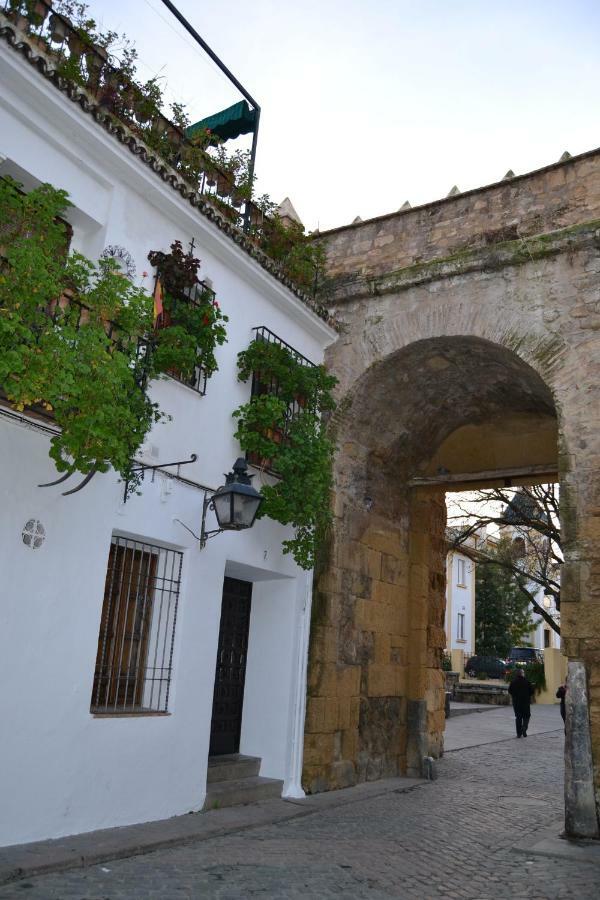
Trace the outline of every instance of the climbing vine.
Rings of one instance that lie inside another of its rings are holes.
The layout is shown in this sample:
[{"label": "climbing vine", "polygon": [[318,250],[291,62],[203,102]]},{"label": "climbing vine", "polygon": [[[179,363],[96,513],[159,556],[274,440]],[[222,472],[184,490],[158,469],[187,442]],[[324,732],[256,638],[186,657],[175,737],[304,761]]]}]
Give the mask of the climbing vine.
[{"label": "climbing vine", "polygon": [[96,265],[78,253],[68,253],[68,226],[60,218],[70,203],[66,193],[45,184],[25,195],[15,182],[0,178],[0,391],[16,410],[35,409],[51,414],[61,431],[52,438],[50,453],[59,471],[107,471],[111,466],[126,480],[130,479],[132,460],[152,425],[163,417],[158,405],[147,398],[146,382],[170,370],[187,371],[198,358],[198,352],[206,348],[208,373],[215,371],[214,346],[224,340],[224,319],[214,302],[201,304],[187,319],[183,302],[176,324],[164,331],[172,337],[158,342],[153,330],[153,298],[124,278],[112,261],[101,261]]},{"label": "climbing vine", "polygon": [[331,520],[330,500],[333,445],[326,432],[325,414],[335,407],[332,392],[337,380],[326,372],[325,367],[306,365],[288,349],[258,337],[238,357],[238,379],[246,383],[254,374],[257,389],[254,396],[232,414],[237,420],[236,437],[242,447],[257,464],[277,475],[276,483],[262,486],[261,491],[265,499],[259,512],[259,516],[267,516],[295,529],[294,538],[283,542],[284,552],[291,553],[300,567],[308,569],[314,565],[316,547],[323,537]]},{"label": "climbing vine", "polygon": [[181,241],[176,241],[171,245],[170,252],[150,251],[148,258],[152,265],[156,267],[163,289],[162,299],[163,309],[159,317],[155,342],[154,363],[161,372],[177,371],[185,381],[192,376],[199,359],[208,376],[218,369],[214,349],[226,341],[225,323],[229,320],[222,312],[212,290],[202,283],[198,276],[201,261],[190,253],[184,253]]}]

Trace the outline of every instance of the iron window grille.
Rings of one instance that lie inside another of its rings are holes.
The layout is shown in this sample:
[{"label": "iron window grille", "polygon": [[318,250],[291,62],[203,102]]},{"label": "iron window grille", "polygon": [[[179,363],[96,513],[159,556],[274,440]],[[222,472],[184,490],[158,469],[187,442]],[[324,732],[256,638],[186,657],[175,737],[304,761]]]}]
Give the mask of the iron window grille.
[{"label": "iron window grille", "polygon": [[[265,326],[254,327],[255,338],[276,345],[285,349],[294,361],[303,366],[314,367],[314,363]],[[280,396],[280,387],[276,378],[269,374],[256,371],[252,374],[251,397],[257,397],[265,395]],[[286,423],[290,423],[300,415],[305,405],[304,397],[296,397],[288,406],[286,417]],[[249,463],[264,469],[273,475],[277,475],[268,462],[259,459],[257,453],[248,453],[247,458]],[[285,443],[287,439],[286,431],[276,430],[272,438],[278,443]]]},{"label": "iron window grille", "polygon": [[181,578],[183,553],[165,547],[113,535],[109,553],[90,712],[109,714],[136,714],[167,712],[171,682],[174,640]]},{"label": "iron window grille", "polygon": [[[158,318],[155,326],[156,332],[171,325],[178,325],[177,308],[186,305],[190,305],[198,308],[214,302],[216,295],[215,291],[204,281],[197,281],[194,285],[183,290],[178,294],[169,293],[171,300],[171,309],[163,311]],[[182,377],[180,372],[174,369],[168,372],[169,376],[191,388],[201,395],[205,396],[209,374],[207,370],[203,365],[201,350],[198,350],[196,362],[192,375],[188,378]],[[155,290],[157,281],[161,277],[158,271],[155,283]]]}]

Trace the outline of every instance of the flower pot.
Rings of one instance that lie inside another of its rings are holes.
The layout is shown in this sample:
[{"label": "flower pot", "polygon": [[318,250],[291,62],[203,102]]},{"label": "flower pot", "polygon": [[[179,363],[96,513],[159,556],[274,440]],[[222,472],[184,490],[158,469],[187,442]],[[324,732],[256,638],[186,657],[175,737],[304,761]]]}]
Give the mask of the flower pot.
[{"label": "flower pot", "polygon": [[38,0],[32,4],[30,8],[30,22],[37,28],[41,28],[46,19],[49,12],[49,7],[40,0]]},{"label": "flower pot", "polygon": [[72,57],[80,58],[85,51],[89,48],[89,45],[83,40],[79,34],[74,31],[68,31],[67,36],[67,43],[69,47],[70,53]]},{"label": "flower pot", "polygon": [[218,171],[217,176],[217,194],[220,196],[229,196],[232,191],[232,184],[231,180],[227,174]]},{"label": "flower pot", "polygon": [[94,47],[86,50],[85,55],[87,71],[92,85],[97,88],[98,87],[103,69],[108,57],[107,51],[103,48]]},{"label": "flower pot", "polygon": [[67,23],[63,18],[56,14],[53,14],[50,19],[49,26],[50,36],[51,40],[57,43],[61,43],[65,40],[66,36],[69,31],[69,27]]},{"label": "flower pot", "polygon": [[172,146],[176,148],[180,147],[184,141],[184,135],[182,131],[176,127],[173,123],[169,122],[166,131],[168,139]]},{"label": "flower pot", "polygon": [[152,124],[152,129],[156,134],[160,136],[166,132],[170,124],[169,120],[165,117],[159,114],[154,120]]}]

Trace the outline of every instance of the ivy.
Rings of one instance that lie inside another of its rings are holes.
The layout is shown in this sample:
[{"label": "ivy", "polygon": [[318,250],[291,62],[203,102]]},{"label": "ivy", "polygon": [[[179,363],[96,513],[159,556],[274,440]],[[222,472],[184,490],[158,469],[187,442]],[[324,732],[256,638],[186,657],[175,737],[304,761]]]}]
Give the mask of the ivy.
[{"label": "ivy", "polygon": [[291,553],[298,565],[305,569],[313,568],[316,547],[322,540],[331,521],[330,496],[332,480],[333,445],[327,435],[324,414],[335,407],[332,392],[337,380],[324,367],[303,364],[301,358],[285,348],[257,337],[238,357],[238,379],[246,383],[254,373],[259,386],[257,395],[232,413],[237,420],[237,430],[235,436],[244,450],[278,476],[276,483],[263,486],[261,491],[265,499],[258,516],[268,516],[285,525],[292,525],[295,530],[294,538],[283,542],[284,553]]}]

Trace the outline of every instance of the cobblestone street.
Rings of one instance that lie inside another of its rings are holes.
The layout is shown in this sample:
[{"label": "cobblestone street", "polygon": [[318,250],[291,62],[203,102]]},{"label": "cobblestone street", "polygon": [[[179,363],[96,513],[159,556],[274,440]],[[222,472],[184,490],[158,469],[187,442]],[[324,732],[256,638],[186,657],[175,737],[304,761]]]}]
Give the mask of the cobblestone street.
[{"label": "cobblestone street", "polygon": [[[518,742],[513,738],[451,752],[439,764],[439,780],[404,793],[396,793],[320,811],[292,821],[257,828],[181,847],[74,871],[31,878],[0,888],[0,898],[103,900],[218,898],[225,900],[250,897],[437,898],[593,898],[598,897],[599,865],[526,853],[549,830],[557,834],[562,814],[562,770],[563,736],[560,730],[532,736]],[[488,711],[481,716],[465,716],[472,722],[500,714]]]}]

